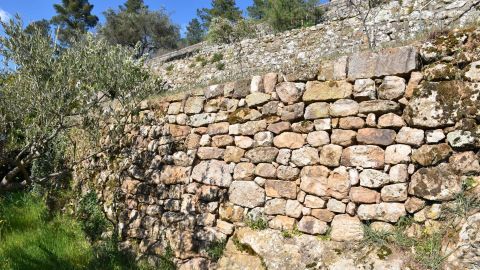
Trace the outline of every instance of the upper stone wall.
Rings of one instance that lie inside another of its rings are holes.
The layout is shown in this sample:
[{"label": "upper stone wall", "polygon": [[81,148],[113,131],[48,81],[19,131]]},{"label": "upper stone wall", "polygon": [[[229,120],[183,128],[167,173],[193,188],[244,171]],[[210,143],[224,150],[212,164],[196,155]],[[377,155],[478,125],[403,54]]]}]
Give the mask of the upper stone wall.
[{"label": "upper stone wall", "polygon": [[[423,42],[423,47],[410,46],[388,49],[377,52],[361,52],[322,63],[314,79],[272,73],[200,89],[149,101],[125,129],[124,148],[120,156],[100,155],[77,170],[77,179],[92,179],[110,219],[118,223],[118,230],[125,246],[156,259],[170,247],[174,250],[176,264],[185,269],[215,269],[215,264],[209,260],[208,247],[229,237],[250,219],[264,219],[270,228],[278,230],[295,230],[312,235],[330,234],[333,241],[355,241],[363,238],[363,222],[372,222],[372,226],[388,228],[404,216],[412,216],[417,225],[437,226],[438,211],[462,191],[462,185],[467,182],[479,186],[475,192],[480,192],[480,30],[466,29]],[[461,258],[456,269],[466,269]]]},{"label": "upper stone wall", "polygon": [[[326,14],[327,22],[309,28],[293,30],[273,35],[268,35],[254,39],[246,39],[238,43],[231,44],[211,45],[203,43],[192,50],[186,50],[181,54],[175,54],[174,58],[159,57],[150,61],[151,68],[164,79],[167,89],[190,89],[196,86],[204,86],[215,83],[248,78],[253,75],[264,74],[270,72],[278,72],[298,78],[313,79],[323,58],[336,58],[340,55],[348,54],[368,48],[368,40],[364,31],[364,26],[354,13],[354,9],[341,1],[335,1],[330,7]],[[480,21],[479,0],[403,0],[401,1],[392,1],[388,4],[374,9],[369,15],[366,25],[371,40],[377,47],[396,46],[408,40],[415,39],[434,30],[455,26],[462,26]],[[214,55],[221,56],[222,60],[213,61]]]}]

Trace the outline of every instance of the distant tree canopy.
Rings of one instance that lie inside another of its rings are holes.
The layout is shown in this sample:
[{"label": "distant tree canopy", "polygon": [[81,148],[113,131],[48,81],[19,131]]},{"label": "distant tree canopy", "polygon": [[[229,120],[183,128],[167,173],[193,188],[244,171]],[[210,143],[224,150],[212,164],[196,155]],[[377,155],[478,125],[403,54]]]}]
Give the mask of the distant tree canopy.
[{"label": "distant tree canopy", "polygon": [[43,19],[44,20],[35,21],[31,23],[26,27],[25,32],[34,34],[33,33],[36,31],[40,31],[39,32],[46,36],[47,35],[50,33],[51,27],[50,21]]},{"label": "distant tree canopy", "polygon": [[[149,10],[144,4],[142,0],[129,0],[117,11],[110,9],[105,12],[106,21],[105,25],[100,28],[99,33],[111,43],[138,49],[137,55],[139,56],[159,50],[170,50],[176,48],[180,35],[179,27],[173,23],[165,10],[153,11]],[[137,43],[141,45],[136,47]]]},{"label": "distant tree canopy", "polygon": [[190,21],[188,26],[187,27],[186,40],[189,45],[195,44],[200,42],[204,39],[205,32],[199,20],[195,18]]},{"label": "distant tree canopy", "polygon": [[213,18],[221,18],[229,20],[231,22],[236,22],[242,19],[242,12],[236,4],[234,0],[212,0],[211,8],[205,8],[197,10],[197,14],[203,23],[204,27],[208,28]]},{"label": "distant tree canopy", "polygon": [[307,26],[314,25],[322,21],[323,11],[319,6],[319,0],[254,0],[253,6],[247,8],[248,13],[251,18],[265,21],[271,25],[275,30],[282,31]]},{"label": "distant tree canopy", "polygon": [[62,0],[62,4],[54,4],[54,8],[57,13],[57,15],[52,18],[51,23],[59,27],[59,34],[58,38],[61,43],[68,44],[77,38],[79,34],[86,33],[90,29],[96,26],[98,22],[99,18],[91,13],[94,6],[90,4],[88,0]]}]

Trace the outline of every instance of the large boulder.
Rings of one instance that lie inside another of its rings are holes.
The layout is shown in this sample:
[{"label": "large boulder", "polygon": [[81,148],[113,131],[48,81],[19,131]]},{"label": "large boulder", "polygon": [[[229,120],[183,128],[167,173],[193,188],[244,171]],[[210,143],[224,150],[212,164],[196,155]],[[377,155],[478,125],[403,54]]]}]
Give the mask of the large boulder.
[{"label": "large boulder", "polygon": [[452,200],[461,190],[461,181],[460,176],[456,174],[450,164],[443,163],[435,167],[425,168],[420,169],[412,175],[410,184],[408,190],[409,194],[429,200],[442,201]]},{"label": "large boulder", "polygon": [[472,83],[454,80],[450,81],[430,82],[426,81],[421,84],[419,88],[414,94],[404,111],[404,118],[409,125],[412,126],[431,128],[441,127],[454,124],[463,117],[474,117],[480,114],[480,83]]}]

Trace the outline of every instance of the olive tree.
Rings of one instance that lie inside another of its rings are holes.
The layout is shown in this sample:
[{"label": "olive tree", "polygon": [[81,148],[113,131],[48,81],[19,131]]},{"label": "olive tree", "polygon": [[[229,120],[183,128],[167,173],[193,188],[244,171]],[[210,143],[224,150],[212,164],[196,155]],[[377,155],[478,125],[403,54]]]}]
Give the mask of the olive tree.
[{"label": "olive tree", "polygon": [[93,144],[92,151],[80,155],[73,150],[63,158],[64,163],[60,171],[54,171],[42,178],[32,176],[30,170],[32,163],[48,154],[59,138],[66,138],[72,147],[76,140],[72,135],[74,131],[83,135],[82,140],[90,139],[93,143],[98,141],[100,132],[109,124],[108,135],[112,146],[116,143],[115,138],[119,138],[128,117],[135,112],[141,101],[159,89],[159,80],[151,75],[144,67],[143,59],[137,59],[133,57],[135,50],[109,44],[105,41],[88,34],[66,48],[57,46],[55,39],[38,29],[25,31],[19,17],[7,23],[1,22],[4,32],[0,37],[0,52],[7,68],[3,72],[0,87],[0,144],[8,151],[15,152],[10,168],[0,181],[0,190],[9,190],[22,188],[32,183],[43,183],[54,177],[70,172],[75,164],[107,149],[99,144]]}]

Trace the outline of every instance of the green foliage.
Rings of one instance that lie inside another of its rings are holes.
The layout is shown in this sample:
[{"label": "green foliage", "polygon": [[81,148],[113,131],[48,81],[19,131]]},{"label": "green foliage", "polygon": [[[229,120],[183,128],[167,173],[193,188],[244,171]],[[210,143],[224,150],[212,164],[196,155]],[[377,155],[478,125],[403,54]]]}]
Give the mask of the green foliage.
[{"label": "green foliage", "polygon": [[173,251],[170,246],[167,246],[165,253],[160,257],[160,259],[159,264],[157,269],[162,270],[175,270],[176,268],[176,267],[173,261],[174,256]]},{"label": "green foliage", "polygon": [[53,24],[59,27],[59,40],[65,44],[70,44],[79,38],[79,35],[86,33],[88,29],[95,27],[98,22],[99,18],[91,13],[94,6],[90,4],[88,0],[62,0],[62,4],[54,4],[54,8],[57,13],[51,20]]},{"label": "green foliage", "polygon": [[204,29],[203,29],[201,24],[198,19],[194,18],[189,23],[187,27],[186,39],[188,44],[191,45],[201,42],[203,40],[205,33]]},{"label": "green foliage", "polygon": [[387,231],[381,230],[373,230],[370,226],[370,224],[364,224],[363,226],[364,232],[364,236],[363,240],[362,240],[365,245],[386,245],[389,241],[389,239],[392,235],[392,233]]},{"label": "green foliage", "polygon": [[215,63],[220,61],[223,60],[223,54],[221,53],[216,53],[212,56],[211,63]]},{"label": "green foliage", "polygon": [[120,7],[120,9],[130,13],[138,13],[143,9],[145,9],[149,7],[145,5],[143,0],[127,0],[123,6],[124,7]]},{"label": "green foliage", "polygon": [[302,235],[302,232],[299,231],[297,226],[296,226],[291,230],[283,230],[282,232],[282,236],[285,238],[291,238],[295,236],[299,236]]},{"label": "green foliage", "polygon": [[243,19],[235,23],[223,18],[218,17],[213,19],[207,34],[207,40],[213,43],[229,43],[238,42],[244,38],[251,37],[255,33],[254,26],[252,21],[244,20]]},{"label": "green foliage", "polygon": [[205,8],[197,10],[197,16],[201,19],[203,24],[206,28],[210,28],[210,25],[214,18],[221,18],[233,23],[238,21],[242,19],[242,12],[236,5],[235,0],[212,0],[211,8]]},{"label": "green foliage", "polygon": [[45,205],[38,196],[30,193],[12,193],[0,199],[0,220],[3,220],[3,234],[0,240],[0,269],[86,269],[86,265],[93,259],[93,255],[90,246],[83,233],[79,224],[69,217],[62,215],[49,216]]},{"label": "green foliage", "polygon": [[319,0],[268,0],[268,3],[263,3],[263,7],[264,19],[275,29],[279,31],[289,30],[290,29],[309,26],[317,24],[322,21],[323,11],[318,5]]},{"label": "green foliage", "polygon": [[226,243],[226,241],[222,240],[224,241],[216,241],[211,243],[206,251],[210,258],[214,261],[218,261],[222,256],[225,249]]},{"label": "green foliage", "polygon": [[476,186],[476,181],[471,177],[464,179],[462,184],[462,188],[460,192],[456,196],[453,202],[445,206],[445,211],[447,218],[461,217],[465,218],[474,213],[480,211],[480,198],[478,194],[473,194],[469,191]]},{"label": "green foliage", "polygon": [[170,72],[171,71],[173,71],[174,67],[174,65],[173,64],[169,64],[171,65],[167,66],[166,70]]},{"label": "green foliage", "polygon": [[225,63],[217,63],[216,66],[217,70],[224,70],[225,66]]},{"label": "green foliage", "polygon": [[264,230],[268,228],[268,222],[264,217],[260,216],[259,217],[253,218],[247,217],[245,223],[248,227],[254,230]]},{"label": "green foliage", "polygon": [[[87,35],[65,48],[59,48],[53,43],[52,38],[35,28],[33,32],[26,32],[19,17],[7,23],[0,23],[5,33],[0,38],[0,53],[3,57],[6,67],[3,76],[8,79],[3,81],[0,91],[0,116],[1,137],[6,138],[5,150],[23,152],[13,164],[22,164],[26,166],[13,168],[1,184],[0,189],[6,189],[27,184],[34,179],[29,178],[25,168],[30,166],[34,160],[48,156],[52,144],[59,137],[68,137],[68,133],[74,129],[84,131],[86,136],[81,140],[90,140],[94,147],[99,137],[99,132],[107,120],[117,128],[110,129],[109,135],[114,146],[123,133],[125,118],[138,107],[140,102],[159,89],[158,79],[150,75],[149,71],[144,68],[144,59],[134,60],[134,50],[116,46],[111,46],[106,41]],[[70,153],[67,166],[71,166],[85,156],[79,156],[73,149]],[[69,146],[75,146],[75,142],[69,140]],[[91,150],[98,151],[98,147]],[[27,183],[21,182],[23,178]]]},{"label": "green foliage", "polygon": [[415,259],[428,269],[436,270],[441,268],[443,261],[447,258],[442,253],[442,241],[443,235],[440,233],[435,233],[430,235],[426,235],[423,237],[417,240],[414,246],[415,252]]},{"label": "green foliage", "polygon": [[80,200],[79,205],[77,212],[78,217],[82,224],[82,228],[85,232],[88,237],[93,241],[100,239],[102,233],[108,229],[108,221],[105,216],[101,209],[101,205],[98,200],[95,192],[92,191],[88,193]]},{"label": "green foliage", "polygon": [[143,5],[138,9],[133,3],[132,6],[127,6],[117,11],[110,9],[104,12],[106,23],[100,28],[99,33],[111,44],[118,44],[133,49],[137,49],[136,55],[139,56],[159,50],[170,50],[176,48],[180,37],[179,27],[172,22],[167,12],[163,9],[156,11],[151,11]]},{"label": "green foliage", "polygon": [[82,229],[84,221],[79,222],[71,216],[58,213],[50,213],[41,197],[31,192],[26,193],[11,193],[0,198],[0,270],[22,270],[27,269],[48,270],[52,269],[65,270],[108,270],[175,269],[174,265],[168,252],[163,256],[158,268],[149,267],[141,262],[137,263],[133,255],[119,250],[116,238],[111,238],[90,244]]},{"label": "green foliage", "polygon": [[247,11],[250,18],[258,20],[261,20],[265,18],[266,14],[266,9],[267,11],[269,1],[267,0],[254,0],[252,6],[247,7]]},{"label": "green foliage", "polygon": [[28,33],[35,33],[35,31],[40,31],[43,35],[48,36],[50,32],[51,28],[50,22],[48,20],[42,19],[44,20],[35,21],[31,23],[26,27],[25,31]]}]

